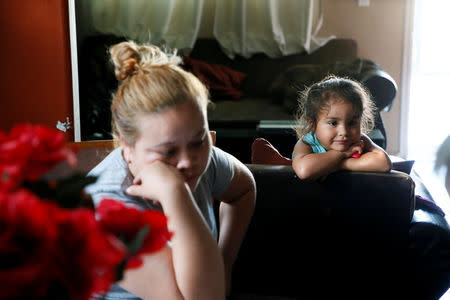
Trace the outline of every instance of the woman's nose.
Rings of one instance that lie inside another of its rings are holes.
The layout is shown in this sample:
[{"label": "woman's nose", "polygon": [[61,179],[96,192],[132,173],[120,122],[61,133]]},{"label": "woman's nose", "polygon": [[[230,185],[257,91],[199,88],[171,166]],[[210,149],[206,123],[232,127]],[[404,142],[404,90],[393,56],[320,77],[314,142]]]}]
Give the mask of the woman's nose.
[{"label": "woman's nose", "polygon": [[192,167],[194,160],[194,155],[188,151],[183,151],[179,156],[178,158],[177,165],[176,164],[177,169],[186,169]]}]

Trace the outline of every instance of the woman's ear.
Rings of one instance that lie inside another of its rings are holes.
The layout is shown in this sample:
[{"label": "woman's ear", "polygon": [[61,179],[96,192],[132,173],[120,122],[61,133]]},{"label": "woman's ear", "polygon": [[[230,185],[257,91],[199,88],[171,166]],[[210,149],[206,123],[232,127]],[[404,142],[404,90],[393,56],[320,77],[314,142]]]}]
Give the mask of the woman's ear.
[{"label": "woman's ear", "polygon": [[123,151],[123,156],[125,161],[129,164],[131,163],[133,154],[133,147],[128,144],[122,136],[120,138],[120,143],[122,147]]}]

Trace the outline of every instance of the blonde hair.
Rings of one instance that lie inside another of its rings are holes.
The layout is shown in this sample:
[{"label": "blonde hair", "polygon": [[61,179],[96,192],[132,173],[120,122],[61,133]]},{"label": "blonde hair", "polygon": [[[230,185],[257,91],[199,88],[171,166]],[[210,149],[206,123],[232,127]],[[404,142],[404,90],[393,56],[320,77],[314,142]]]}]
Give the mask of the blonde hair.
[{"label": "blonde hair", "polygon": [[113,45],[109,50],[115,69],[115,75],[119,82],[119,86],[114,96],[111,107],[112,117],[112,132],[114,139],[124,138],[127,144],[134,146],[136,139],[141,135],[137,123],[138,116],[149,113],[156,113],[184,102],[190,101],[195,104],[206,113],[209,95],[206,87],[192,74],[180,68],[181,58],[174,53],[166,53],[156,46],[148,44],[139,45],[132,41],[128,41]]},{"label": "blonde hair", "polygon": [[324,109],[328,106],[331,99],[338,97],[351,104],[355,115],[361,119],[361,130],[364,134],[370,132],[374,126],[374,117],[375,105],[371,98],[369,91],[360,83],[349,78],[338,77],[333,75],[329,75],[322,80],[308,87],[301,95],[298,102],[298,110],[296,115],[297,123],[295,129],[298,139],[313,129],[317,123],[317,117],[322,109]]}]

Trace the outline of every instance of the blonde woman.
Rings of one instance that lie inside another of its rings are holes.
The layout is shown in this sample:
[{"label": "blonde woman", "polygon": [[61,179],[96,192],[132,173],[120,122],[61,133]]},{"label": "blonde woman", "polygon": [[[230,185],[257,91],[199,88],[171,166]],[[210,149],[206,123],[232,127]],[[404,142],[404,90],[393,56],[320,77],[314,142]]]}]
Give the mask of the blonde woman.
[{"label": "blonde woman", "polygon": [[[144,266],[126,272],[123,280],[107,295],[105,299],[114,299],[115,294],[123,300],[125,295],[130,299],[142,298],[149,299],[225,299],[226,291],[230,289],[231,270],[254,210],[255,198],[255,185],[252,175],[246,166],[229,154],[211,145],[211,139],[207,121],[208,92],[204,85],[193,75],[183,70],[178,66],[181,60],[177,55],[165,53],[153,45],[140,45],[133,42],[124,42],[111,47],[110,52],[115,68],[116,76],[120,83],[111,106],[113,135],[121,145],[91,171],[90,175],[99,176],[98,181],[87,189],[96,203],[106,197],[116,199],[141,209],[162,209],[168,218],[169,229],[173,234],[172,240],[163,250],[145,257]],[[214,215],[212,198],[220,202],[220,231],[218,232]]]}]

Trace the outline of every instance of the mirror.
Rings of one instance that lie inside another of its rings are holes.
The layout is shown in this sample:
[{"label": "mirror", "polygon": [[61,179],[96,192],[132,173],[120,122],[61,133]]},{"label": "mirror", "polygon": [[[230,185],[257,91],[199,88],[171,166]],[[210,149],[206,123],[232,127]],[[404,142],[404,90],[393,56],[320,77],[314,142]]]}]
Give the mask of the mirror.
[{"label": "mirror", "polygon": [[108,48],[114,44],[131,39],[142,43],[150,41],[159,46],[168,45],[172,48],[181,49],[179,53],[188,49],[187,44],[192,46],[198,33],[204,7],[203,0],[182,1],[178,0],[133,0],[133,2],[126,0],[102,1],[82,0],[68,0],[72,58],[74,102],[75,141],[111,139],[111,127],[110,106],[113,92],[117,89],[117,83],[112,65],[109,61]]},{"label": "mirror", "polygon": [[[243,136],[251,141],[263,127],[290,128],[293,121],[293,111],[296,106],[274,93],[274,82],[289,66],[305,61],[304,49],[311,51],[332,38],[310,40],[313,29],[313,1],[282,1],[274,3],[270,1],[248,0],[239,5],[240,1],[212,0],[96,0],[69,0],[71,10],[72,50],[74,77],[75,121],[75,136],[78,141],[111,139],[110,103],[117,84],[107,50],[111,45],[130,39],[142,42],[149,40],[158,46],[167,45],[178,50],[181,55],[194,48],[189,54],[189,59],[185,58],[183,67],[197,76],[208,86],[214,106],[208,109],[208,119],[211,129],[220,131],[221,136]],[[203,33],[199,31],[202,22]],[[292,18],[280,17],[288,15]]]}]

